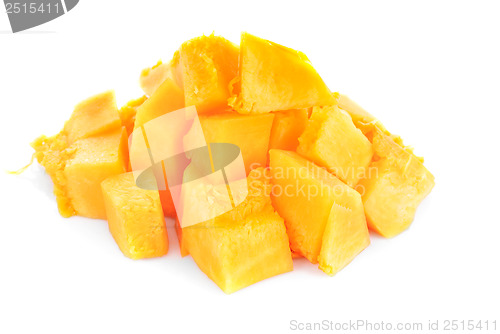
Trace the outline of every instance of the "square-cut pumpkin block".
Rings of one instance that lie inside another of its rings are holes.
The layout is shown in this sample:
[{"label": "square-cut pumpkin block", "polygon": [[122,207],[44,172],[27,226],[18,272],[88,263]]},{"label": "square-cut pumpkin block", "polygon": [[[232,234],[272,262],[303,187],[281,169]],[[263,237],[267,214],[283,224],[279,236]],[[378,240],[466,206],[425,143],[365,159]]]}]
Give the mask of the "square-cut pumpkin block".
[{"label": "square-cut pumpkin block", "polygon": [[409,227],[414,218],[417,207],[421,202],[431,191],[434,185],[434,177],[424,166],[421,160],[408,149],[402,147],[380,129],[375,127],[373,137],[373,146],[376,156],[370,167],[366,178],[361,180],[357,188],[362,194],[364,205],[369,227],[385,237],[394,237]]},{"label": "square-cut pumpkin block", "polygon": [[68,150],[75,150],[71,158],[67,160],[63,171],[66,182],[66,194],[69,199],[72,207],[77,215],[93,218],[106,219],[106,213],[100,185],[102,181],[111,176],[120,174],[125,172],[128,164],[127,137],[126,129],[123,127],[111,133],[102,136],[86,138],[75,142]]},{"label": "square-cut pumpkin block", "polygon": [[322,270],[329,274],[333,275],[348,263],[369,244],[369,237],[360,194],[345,184],[333,175],[294,152],[279,150],[270,150],[270,169],[273,183],[272,200],[277,211],[285,221],[292,251],[304,256],[312,263],[319,263]]},{"label": "square-cut pumpkin block", "polygon": [[113,237],[124,255],[132,259],[139,259],[157,257],[167,254],[168,250],[168,241],[167,230],[158,192],[154,190],[148,190],[140,188],[136,185],[134,178],[133,173],[125,173],[110,177],[103,181],[101,185],[104,198],[109,229]]},{"label": "square-cut pumpkin block", "polygon": [[109,176],[125,173],[128,163],[127,134],[124,127],[102,135],[79,140],[70,145],[64,132],[52,137],[41,136],[31,144],[35,151],[35,156],[54,182],[54,190],[60,214],[64,217],[78,215],[93,218],[106,219],[105,210],[100,188],[100,183]]},{"label": "square-cut pumpkin block", "polygon": [[246,33],[241,34],[239,74],[233,86],[233,95],[228,102],[234,109],[241,113],[261,113],[273,111],[308,108],[313,106],[332,105],[335,101],[331,93],[304,53],[277,44]]},{"label": "square-cut pumpkin block", "polygon": [[182,235],[190,254],[201,270],[219,286],[225,293],[231,293],[264,279],[293,270],[293,266],[289,243],[283,220],[274,210],[271,203],[270,194],[271,186],[269,182],[269,176],[264,169],[260,168],[252,171],[248,177],[248,196],[242,203],[232,210],[213,219],[202,223],[183,228]]},{"label": "square-cut pumpkin block", "polygon": [[241,115],[237,113],[227,113],[225,114],[206,116],[200,116],[200,121],[207,143],[229,143],[234,144],[240,147],[247,174],[254,168],[266,166],[267,155],[270,135],[273,124],[274,114]]},{"label": "square-cut pumpkin block", "polygon": [[275,115],[269,143],[269,149],[278,149],[295,151],[299,143],[298,140],[299,136],[303,133],[306,127],[308,119],[308,113],[307,109],[299,109],[297,110],[292,110],[275,112],[274,115]]},{"label": "square-cut pumpkin block", "polygon": [[167,78],[172,79],[177,83],[180,88],[182,85],[180,73],[178,73],[179,53],[180,52],[176,51],[172,60],[168,63],[163,63],[160,61],[154,66],[150,68],[145,69],[141,72],[140,79],[140,86],[147,96],[151,96]]},{"label": "square-cut pumpkin block", "polygon": [[79,103],[75,108],[70,119],[66,122],[63,130],[67,135],[68,142],[71,143],[79,139],[97,135],[114,130],[121,127],[121,121],[116,102],[114,91],[108,91],[89,98]]},{"label": "square-cut pumpkin block", "polygon": [[179,50],[179,71],[184,87],[186,107],[195,105],[199,114],[218,112],[229,109],[227,101],[229,97],[229,84],[231,80],[237,76],[239,49],[236,45],[222,37],[213,35],[207,36],[203,36],[192,39],[182,44]]},{"label": "square-cut pumpkin block", "polygon": [[325,167],[339,178],[353,188],[364,175],[373,155],[371,143],[353,123],[351,118],[345,111],[341,110],[336,106],[330,106],[326,107],[314,107],[306,128],[299,140],[298,153],[311,160],[320,166]]},{"label": "square-cut pumpkin block", "polygon": [[182,90],[175,81],[168,77],[149,98],[137,108],[135,119],[135,128],[138,128],[148,122],[169,112],[184,108],[184,95]]}]

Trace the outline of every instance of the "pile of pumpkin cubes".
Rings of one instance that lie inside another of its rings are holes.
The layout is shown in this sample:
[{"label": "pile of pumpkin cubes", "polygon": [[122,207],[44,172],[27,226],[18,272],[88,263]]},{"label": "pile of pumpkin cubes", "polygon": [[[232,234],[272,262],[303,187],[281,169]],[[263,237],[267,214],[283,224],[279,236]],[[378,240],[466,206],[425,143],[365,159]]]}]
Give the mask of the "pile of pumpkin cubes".
[{"label": "pile of pumpkin cubes", "polygon": [[188,106],[195,106],[207,143],[232,143],[240,148],[247,176],[248,193],[243,202],[224,214],[192,226],[182,227],[177,220],[176,230],[182,256],[190,255],[202,271],[226,293],[231,293],[266,278],[291,271],[294,257],[304,257],[329,275],[334,275],[348,264],[370,244],[369,229],[385,237],[394,237],[411,225],[417,207],[435,185],[433,176],[399,137],[392,134],[374,117],[344,95],[331,92],[303,53],[243,32],[240,47],[219,36],[203,36],[184,42],[169,63],[159,63],[142,71],[139,82],[146,96],[131,101],[119,110],[112,90],[95,96],[78,104],[61,132],[53,137],[41,136],[32,143],[36,158],[53,180],[55,194],[61,216],[68,217],[75,215],[107,220],[110,231],[123,254],[133,259],[164,256],[169,249],[165,217],[176,218],[176,210],[169,189],[150,190],[137,186],[129,160],[129,138],[136,129],[160,116]]}]

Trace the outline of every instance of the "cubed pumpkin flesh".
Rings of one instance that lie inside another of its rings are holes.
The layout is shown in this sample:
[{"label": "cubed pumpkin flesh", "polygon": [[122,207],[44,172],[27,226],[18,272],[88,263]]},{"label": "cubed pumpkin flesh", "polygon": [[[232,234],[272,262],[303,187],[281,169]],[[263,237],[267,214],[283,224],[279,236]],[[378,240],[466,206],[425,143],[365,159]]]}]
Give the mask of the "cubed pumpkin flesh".
[{"label": "cubed pumpkin flesh", "polygon": [[299,143],[298,140],[299,136],[303,133],[306,127],[308,119],[308,113],[307,109],[301,109],[297,110],[292,110],[275,112],[274,115],[275,115],[271,132],[269,144],[269,149],[278,149],[295,151]]},{"label": "cubed pumpkin flesh", "polygon": [[99,136],[78,140],[70,145],[64,132],[49,138],[42,136],[35,140],[32,145],[35,150],[35,156],[39,162],[50,176],[54,184],[54,190],[60,214],[64,217],[79,215],[84,217],[106,219],[105,210],[99,184],[107,177],[125,172],[128,164],[127,135],[125,128],[118,128],[113,131]]},{"label": "cubed pumpkin flesh", "polygon": [[263,113],[273,111],[308,108],[314,106],[331,105],[336,101],[327,87],[308,59],[303,53],[260,38],[244,32],[241,36],[239,74],[233,86],[234,90],[228,104],[241,113]]},{"label": "cubed pumpkin flesh", "polygon": [[319,263],[320,268],[327,273],[333,275],[348,263],[369,244],[369,236],[360,195],[333,175],[294,152],[279,150],[270,150],[270,168],[273,186],[272,197],[273,204],[277,211],[285,220],[286,225],[292,251],[304,256],[312,263]]},{"label": "cubed pumpkin flesh", "polygon": [[64,169],[64,176],[66,180],[66,193],[74,210],[77,215],[93,218],[106,219],[106,213],[100,185],[102,181],[111,176],[120,174],[126,172],[126,168],[128,164],[127,135],[124,127],[108,134],[96,137],[91,137],[77,141],[68,149],[75,151],[71,159],[67,160]]},{"label": "cubed pumpkin flesh", "polygon": [[293,266],[289,243],[283,220],[273,209],[269,195],[271,188],[267,173],[264,169],[260,168],[252,171],[248,177],[248,196],[242,203],[232,210],[211,220],[195,225],[183,228],[182,234],[189,253],[200,268],[211,279],[226,293],[231,293],[264,279],[293,270]]},{"label": "cubed pumpkin flesh", "polygon": [[213,35],[198,37],[183,43],[179,50],[179,63],[185,95],[185,106],[196,106],[198,113],[203,114],[223,111],[228,110],[229,86],[230,81],[237,76],[238,64],[239,48],[231,42],[220,36],[217,36]]},{"label": "cubed pumpkin flesh", "polygon": [[121,121],[122,125],[126,128],[128,136],[130,136],[134,129],[135,119],[138,107],[140,107],[147,99],[146,95],[134,100],[131,100],[119,110],[119,114]]},{"label": "cubed pumpkin flesh", "polygon": [[94,96],[83,101],[76,106],[70,118],[65,124],[63,131],[67,134],[67,139],[70,144],[77,140],[101,134],[115,129],[121,127],[121,121],[116,102],[114,91],[108,91]]},{"label": "cubed pumpkin flesh", "polygon": [[328,106],[326,107],[315,107],[309,120],[306,128],[299,140],[299,144],[297,152],[307,158],[319,165],[326,168],[350,186],[353,187],[357,184],[360,178],[364,176],[373,155],[371,144],[361,131],[355,127],[350,116],[345,111],[341,110],[336,106]]},{"label": "cubed pumpkin flesh", "polygon": [[125,173],[110,177],[103,181],[101,185],[102,189],[108,222],[109,229],[113,237],[123,254],[132,259],[139,259],[157,257],[167,254],[168,248],[168,241],[167,230],[158,192],[153,190],[147,190],[140,188],[136,185],[133,173]]},{"label": "cubed pumpkin flesh", "polygon": [[[183,108],[184,108],[184,95],[182,90],[175,81],[168,77],[155,91],[151,97],[145,101],[142,105],[138,107],[135,119],[135,129],[139,128],[148,122],[167,113]],[[175,209],[173,200],[167,184],[166,190],[159,190],[160,198],[165,215],[171,217],[175,217]],[[135,150],[134,142],[132,139],[131,151]]]},{"label": "cubed pumpkin flesh", "polygon": [[142,126],[149,121],[161,116],[169,112],[184,108],[184,95],[182,90],[174,80],[167,78],[158,88],[142,105],[138,107],[135,119],[135,128]]},{"label": "cubed pumpkin flesh", "polygon": [[375,127],[373,134],[373,146],[375,153],[375,159],[371,164],[367,177],[361,180],[357,188],[363,195],[363,201],[368,224],[370,228],[385,237],[392,237],[397,235],[408,228],[414,218],[417,207],[430,192],[434,185],[434,177],[424,166],[420,159],[415,156],[410,150],[402,147],[383,131]]},{"label": "cubed pumpkin flesh", "polygon": [[247,174],[254,168],[261,167],[266,165],[267,155],[270,135],[273,124],[274,114],[241,115],[237,113],[228,113],[224,114],[207,116],[200,116],[200,121],[207,143],[229,143],[234,144],[240,147]]},{"label": "cubed pumpkin flesh", "polygon": [[140,85],[142,89],[147,96],[152,96],[159,87],[167,78],[172,79],[182,88],[182,85],[180,75],[178,72],[179,54],[177,51],[169,63],[163,63],[160,61],[154,66],[150,68],[145,69],[141,72],[140,79]]}]

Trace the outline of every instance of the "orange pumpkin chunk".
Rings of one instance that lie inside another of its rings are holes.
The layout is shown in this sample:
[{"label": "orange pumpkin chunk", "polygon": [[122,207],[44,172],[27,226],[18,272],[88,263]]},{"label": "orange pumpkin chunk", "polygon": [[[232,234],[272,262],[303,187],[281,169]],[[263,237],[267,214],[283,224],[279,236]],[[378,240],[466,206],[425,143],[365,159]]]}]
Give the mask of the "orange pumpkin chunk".
[{"label": "orange pumpkin chunk", "polygon": [[295,151],[299,143],[298,140],[299,136],[303,133],[306,127],[308,118],[308,113],[307,109],[301,109],[297,110],[292,110],[275,112],[274,115],[275,115],[272,128],[269,144],[269,149],[278,149]]},{"label": "orange pumpkin chunk", "polygon": [[179,63],[185,95],[185,102],[186,106],[195,105],[199,114],[224,111],[229,109],[227,103],[229,96],[229,82],[237,75],[239,48],[229,41],[222,37],[216,36],[212,35],[198,37],[183,43],[179,50]]},{"label": "orange pumpkin chunk", "polygon": [[417,207],[430,192],[434,185],[434,177],[424,166],[421,160],[408,149],[402,147],[376,126],[373,133],[373,147],[376,155],[370,166],[370,171],[365,179],[361,180],[358,187],[363,195],[363,200],[369,227],[385,237],[394,237],[409,227],[414,218]]},{"label": "orange pumpkin chunk", "polygon": [[299,144],[297,152],[321,166],[326,168],[350,186],[354,187],[361,177],[365,175],[366,169],[370,163],[373,154],[371,144],[361,131],[355,127],[350,117],[346,112],[341,110],[336,106],[330,106],[326,107],[314,107],[312,114],[305,131],[299,139]]},{"label": "orange pumpkin chunk", "polygon": [[270,168],[273,186],[272,197],[273,204],[277,211],[285,220],[286,225],[292,251],[304,256],[312,263],[319,263],[320,268],[331,276],[346,265],[369,244],[369,237],[360,194],[333,175],[294,152],[279,150],[270,150]]},{"label": "orange pumpkin chunk", "polygon": [[274,114],[250,115],[241,115],[237,113],[229,113],[220,115],[204,116],[200,116],[200,121],[207,143],[229,143],[234,144],[240,147],[247,174],[254,168],[266,166],[266,162],[270,135],[273,124]]},{"label": "orange pumpkin chunk", "polygon": [[179,87],[183,87],[177,80],[179,79],[176,72],[178,63],[178,52],[176,52],[172,60],[168,63],[163,63],[160,61],[154,66],[150,68],[145,69],[141,72],[140,79],[140,85],[143,90],[148,97],[152,96],[162,83],[167,79],[171,79],[179,85]]},{"label": "orange pumpkin chunk", "polygon": [[234,94],[229,101],[230,105],[240,113],[260,113],[283,110],[308,108],[313,106],[333,104],[335,101],[329,90],[310,62],[306,55],[300,52],[260,38],[244,32],[241,36],[239,76],[236,83]]},{"label": "orange pumpkin chunk", "polygon": [[83,139],[76,142],[68,149],[75,151],[70,159],[66,161],[64,169],[64,176],[67,182],[66,187],[66,194],[70,200],[71,205],[77,215],[93,218],[106,219],[106,214],[100,185],[102,181],[111,176],[124,173],[128,164],[127,141],[127,134],[125,128],[120,128],[113,132],[102,136]]},{"label": "orange pumpkin chunk", "polygon": [[79,139],[85,138],[107,132],[115,129],[121,127],[121,121],[116,103],[115,95],[113,91],[108,91],[94,96],[88,99],[83,101],[76,106],[71,117],[66,123],[63,130],[67,135],[68,142],[71,143]]},{"label": "orange pumpkin chunk", "polygon": [[195,225],[183,228],[182,234],[189,253],[200,268],[211,279],[226,293],[231,293],[264,279],[293,270],[293,266],[289,243],[283,220],[273,209],[269,195],[271,187],[264,169],[260,168],[252,171],[248,177],[248,195],[244,202],[232,210],[211,220]]},{"label": "orange pumpkin chunk", "polygon": [[79,140],[70,145],[64,132],[49,138],[42,136],[35,140],[32,145],[36,152],[35,156],[39,162],[50,176],[54,184],[54,190],[60,214],[64,217],[76,215],[87,217],[104,219],[106,218],[103,200],[99,184],[107,177],[125,172],[128,161],[127,136],[125,128],[119,128],[111,132],[98,136]]},{"label": "orange pumpkin chunk", "polygon": [[167,254],[168,248],[168,241],[167,230],[158,192],[153,190],[146,190],[136,186],[133,173],[125,173],[105,179],[101,184],[107,216],[109,229],[118,246],[124,255],[132,259],[137,259],[159,257]]}]

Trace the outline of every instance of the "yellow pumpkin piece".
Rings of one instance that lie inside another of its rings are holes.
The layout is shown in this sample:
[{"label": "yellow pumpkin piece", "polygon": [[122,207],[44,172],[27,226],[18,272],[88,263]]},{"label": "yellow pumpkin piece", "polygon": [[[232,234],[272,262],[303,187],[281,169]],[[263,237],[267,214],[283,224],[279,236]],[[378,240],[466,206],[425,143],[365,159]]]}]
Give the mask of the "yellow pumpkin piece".
[{"label": "yellow pumpkin piece", "polygon": [[345,111],[341,110],[336,106],[329,106],[327,107],[315,107],[309,120],[305,131],[299,139],[299,144],[297,152],[307,158],[319,165],[326,168],[350,186],[353,188],[364,175],[373,155],[371,144],[361,131],[355,127],[350,117]]},{"label": "yellow pumpkin piece", "polygon": [[126,172],[126,167],[128,164],[128,137],[124,127],[111,133],[102,136],[83,139],[76,142],[68,149],[75,150],[74,155],[66,163],[64,170],[64,174],[67,181],[67,195],[76,214],[81,216],[93,218],[106,219],[106,214],[100,185],[103,180],[111,176]]},{"label": "yellow pumpkin piece", "polygon": [[321,250],[318,260],[320,269],[329,275],[334,275],[346,266],[363,250],[370,245],[370,241],[365,214],[364,213],[362,201],[359,199],[349,201],[350,208],[334,202],[323,234]]},{"label": "yellow pumpkin piece", "polygon": [[247,174],[254,168],[266,166],[266,162],[270,135],[273,124],[274,114],[248,115],[241,115],[237,113],[227,113],[218,115],[204,116],[200,116],[200,121],[207,143],[230,143],[239,146],[241,150]]},{"label": "yellow pumpkin piece", "polygon": [[307,109],[301,109],[297,110],[292,110],[275,112],[274,115],[275,115],[271,132],[269,144],[269,149],[278,149],[295,151],[299,143],[298,140],[299,136],[303,133],[306,127],[308,119],[308,113]]},{"label": "yellow pumpkin piece", "polygon": [[336,177],[294,152],[273,149],[269,151],[270,157],[270,168],[273,186],[272,197],[273,204],[280,216],[284,218],[292,251],[305,257],[312,263],[319,263],[319,267],[328,274],[333,275],[347,264],[369,244],[369,237],[360,194],[345,184]]},{"label": "yellow pumpkin piece", "polygon": [[391,134],[382,123],[382,122],[369,113],[355,102],[347,96],[342,94],[334,93],[338,101],[338,107],[343,110],[347,112],[351,117],[355,126],[362,131],[369,140],[372,141],[373,133],[375,126],[385,134],[389,136],[399,145],[403,146],[403,141],[399,136]]},{"label": "yellow pumpkin piece", "polygon": [[200,268],[211,279],[226,293],[231,293],[264,279],[293,270],[293,266],[289,243],[283,220],[273,209],[269,195],[271,188],[267,173],[264,169],[260,168],[252,171],[248,177],[248,195],[244,202],[232,210],[209,221],[183,228],[182,234],[189,253]]},{"label": "yellow pumpkin piece", "polygon": [[107,216],[109,229],[113,237],[123,254],[132,259],[138,259],[160,257],[167,254],[169,245],[166,224],[157,190],[148,190],[137,187],[132,173],[123,173],[125,174],[116,175],[106,179],[101,184]]},{"label": "yellow pumpkin piece", "polygon": [[125,128],[118,128],[114,131],[98,136],[86,138],[69,144],[65,134],[61,133],[53,137],[49,138],[43,136],[34,141],[32,145],[36,152],[35,155],[41,165],[45,167],[46,171],[51,177],[54,184],[54,189],[60,213],[64,218],[76,215],[92,218],[106,219],[106,215],[100,185],[103,180],[110,176],[124,173],[128,164],[127,135]]},{"label": "yellow pumpkin piece", "polygon": [[70,119],[66,122],[63,130],[67,135],[68,142],[71,143],[79,139],[97,135],[114,130],[121,127],[121,120],[119,115],[114,92],[108,91],[89,98],[78,104],[75,108]]},{"label": "yellow pumpkin piece", "polygon": [[168,79],[164,81],[152,95],[152,96],[143,103],[137,109],[135,120],[135,128],[138,128],[149,121],[165,114],[169,112],[184,108],[184,95],[182,90],[173,79],[168,78]]},{"label": "yellow pumpkin piece", "polygon": [[145,96],[141,96],[143,97],[130,101],[119,110],[119,114],[121,121],[122,125],[126,127],[127,133],[130,136],[132,133],[134,128],[135,118],[138,107],[142,105],[148,98]]},{"label": "yellow pumpkin piece", "polygon": [[413,220],[417,207],[421,202],[431,191],[434,185],[434,177],[424,166],[420,159],[413,155],[411,151],[402,147],[376,126],[373,133],[373,147],[376,155],[374,160],[371,164],[366,178],[361,180],[357,188],[362,194],[365,211],[369,227],[383,236],[389,238],[397,235],[408,228]]},{"label": "yellow pumpkin piece", "polygon": [[228,110],[227,100],[229,97],[229,83],[237,75],[238,67],[238,63],[239,49],[236,45],[222,37],[213,35],[207,36],[203,36],[192,39],[182,44],[179,50],[179,63],[185,95],[185,102],[186,106],[196,106],[198,113],[201,114],[217,112]]},{"label": "yellow pumpkin piece", "polygon": [[239,113],[264,113],[272,111],[307,108],[309,107],[335,104],[335,100],[327,87],[308,59],[303,53],[260,38],[247,33],[241,33],[239,76],[236,80],[233,94],[228,103]]}]

